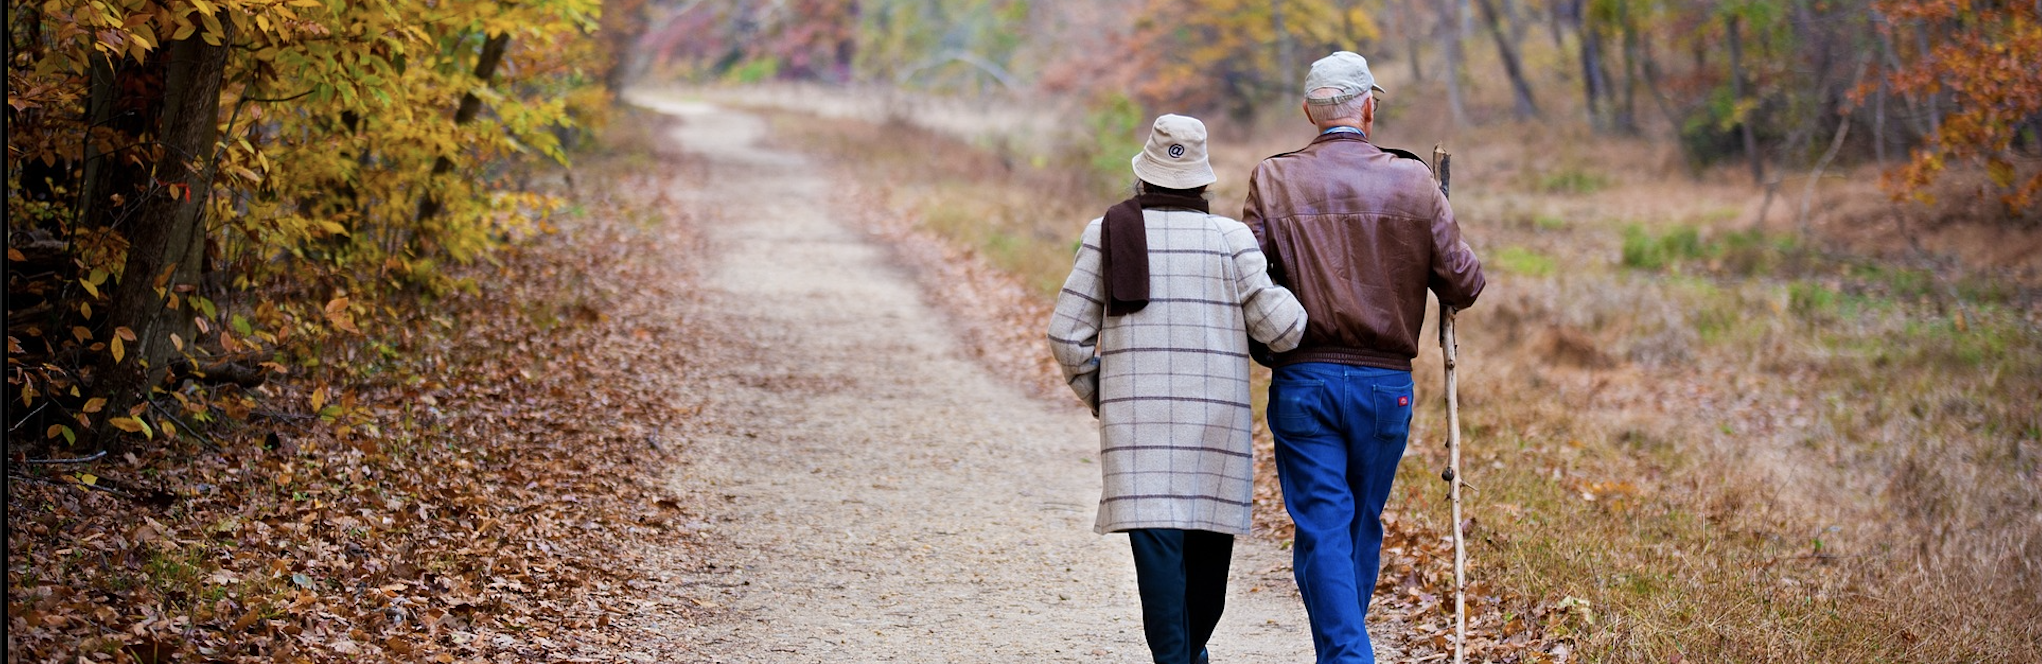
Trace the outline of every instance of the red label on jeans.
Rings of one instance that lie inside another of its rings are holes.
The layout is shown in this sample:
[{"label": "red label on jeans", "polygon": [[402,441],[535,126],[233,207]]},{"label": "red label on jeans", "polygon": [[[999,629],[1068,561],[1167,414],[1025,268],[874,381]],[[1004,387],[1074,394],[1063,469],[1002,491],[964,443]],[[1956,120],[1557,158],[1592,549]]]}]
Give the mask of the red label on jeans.
[{"label": "red label on jeans", "polygon": [[1397,404],[1400,407],[1409,405],[1410,397],[1408,396],[1399,396]]}]

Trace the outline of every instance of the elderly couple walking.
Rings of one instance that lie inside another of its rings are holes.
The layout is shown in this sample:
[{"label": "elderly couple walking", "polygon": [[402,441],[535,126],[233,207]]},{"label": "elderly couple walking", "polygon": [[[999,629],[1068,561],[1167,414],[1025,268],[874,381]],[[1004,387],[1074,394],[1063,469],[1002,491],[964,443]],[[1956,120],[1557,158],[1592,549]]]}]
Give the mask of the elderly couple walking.
[{"label": "elderly couple walking", "polygon": [[1379,89],[1361,56],[1342,50],[1312,64],[1302,110],[1321,133],[1303,149],[1269,158],[1254,169],[1241,222],[1210,213],[1202,194],[1217,179],[1206,159],[1206,130],[1197,119],[1169,114],[1157,119],[1143,151],[1132,159],[1139,191],[1086,226],[1072,272],[1060,293],[1047,338],[1070,386],[1101,420],[1103,490],[1095,530],[1130,534],[1147,640],[1157,664],[1207,663],[1206,644],[1222,614],[1233,538],[1249,531],[1253,474],[1249,372],[1250,357],[1274,368],[1267,413],[1284,501],[1296,525],[1293,566],[1320,663],[1374,662],[1364,619],[1379,572],[1381,513],[1406,444],[1414,396],[1411,372],[1429,289],[1447,306],[1469,307],[1485,285],[1480,266],[1427,166],[1410,153],[1378,147],[1370,141]]}]

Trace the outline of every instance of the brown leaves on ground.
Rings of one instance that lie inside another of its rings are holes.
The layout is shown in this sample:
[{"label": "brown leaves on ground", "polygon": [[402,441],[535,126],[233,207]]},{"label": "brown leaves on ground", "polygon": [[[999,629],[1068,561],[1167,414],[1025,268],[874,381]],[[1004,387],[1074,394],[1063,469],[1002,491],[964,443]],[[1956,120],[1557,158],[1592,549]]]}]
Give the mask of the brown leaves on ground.
[{"label": "brown leaves on ground", "polygon": [[[1423,505],[1416,492],[1445,492],[1447,487],[1429,467],[1437,462],[1422,454],[1408,457],[1383,517],[1385,535],[1381,555],[1381,571],[1369,612],[1370,636],[1419,661],[1438,661],[1427,657],[1451,656],[1455,631],[1453,574],[1454,554],[1449,513]],[[1595,620],[1586,602],[1535,598],[1484,581],[1485,558],[1498,554],[1492,536],[1473,515],[1463,523],[1468,552],[1466,606],[1469,662],[1567,662],[1576,645],[1568,631]],[[1273,436],[1259,421],[1255,431],[1256,463],[1254,533],[1287,544],[1294,539],[1294,527],[1285,509],[1273,461]],[[1426,444],[1415,431],[1410,445]]]},{"label": "brown leaves on ground", "polygon": [[[698,404],[687,390],[689,262],[673,258],[700,253],[682,223],[649,213],[644,193],[661,187],[599,174],[577,197],[587,211],[466,270],[466,290],[437,300],[372,342],[328,350],[325,365],[267,385],[257,411],[125,458],[86,464],[9,466],[19,473],[8,496],[9,661],[125,661],[524,661],[554,659],[633,638],[609,622],[621,613],[642,611],[642,584],[629,572],[649,547],[695,547],[660,472],[684,442],[676,435]],[[146,503],[142,487],[167,492],[167,505]],[[317,393],[324,409],[300,410]]]}]

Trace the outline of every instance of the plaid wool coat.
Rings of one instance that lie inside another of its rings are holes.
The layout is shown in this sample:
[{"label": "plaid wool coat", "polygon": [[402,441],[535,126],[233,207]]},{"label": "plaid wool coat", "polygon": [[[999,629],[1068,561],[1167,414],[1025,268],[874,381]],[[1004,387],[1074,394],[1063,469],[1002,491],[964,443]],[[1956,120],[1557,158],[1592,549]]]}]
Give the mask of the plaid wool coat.
[{"label": "plaid wool coat", "polygon": [[1194,529],[1245,536],[1249,529],[1253,479],[1248,337],[1281,351],[1296,347],[1306,326],[1306,312],[1292,293],[1272,283],[1258,243],[1246,225],[1228,218],[1196,211],[1148,209],[1143,211],[1149,252],[1150,300],[1144,309],[1124,316],[1105,316],[1100,219],[1087,225],[1073,270],[1060,293],[1047,336],[1053,354],[1078,398],[1094,405],[1101,424],[1101,465],[1105,485],[1094,528],[1101,533],[1147,528]]}]

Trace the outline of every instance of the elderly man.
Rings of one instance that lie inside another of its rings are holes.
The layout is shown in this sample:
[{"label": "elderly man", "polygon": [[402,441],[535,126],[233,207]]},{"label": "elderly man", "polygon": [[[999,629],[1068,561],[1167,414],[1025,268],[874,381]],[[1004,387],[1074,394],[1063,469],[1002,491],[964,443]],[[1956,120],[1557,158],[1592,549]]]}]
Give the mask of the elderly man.
[{"label": "elderly man", "polygon": [[1275,458],[1286,506],[1295,523],[1294,573],[1309,616],[1319,663],[1374,662],[1364,619],[1379,573],[1382,532],[1380,517],[1407,440],[1414,396],[1411,373],[1430,288],[1445,307],[1470,307],[1485,285],[1478,259],[1462,238],[1451,209],[1425,163],[1406,151],[1378,147],[1370,139],[1380,92],[1363,57],[1343,50],[1313,63],[1306,79],[1303,112],[1320,134],[1302,150],[1268,158],[1254,169],[1243,217],[1270,261],[1273,280],[1293,290],[1310,316],[1299,347],[1274,354],[1267,420],[1276,440]]},{"label": "elderly man", "polygon": [[1094,530],[1130,534],[1147,640],[1157,664],[1203,664],[1206,644],[1222,613],[1233,539],[1249,530],[1253,480],[1248,339],[1279,349],[1295,348],[1307,320],[1293,294],[1272,284],[1253,234],[1238,221],[1209,213],[1203,190],[1216,180],[1207,160],[1206,127],[1195,118],[1166,114],[1155,121],[1145,148],[1133,158],[1132,170],[1139,179],[1137,196],[1113,207],[1085,228],[1073,269],[1060,294],[1048,334],[1049,344],[1072,389],[1100,418],[1103,491]]}]

